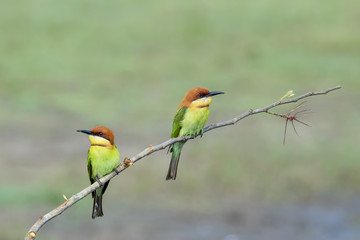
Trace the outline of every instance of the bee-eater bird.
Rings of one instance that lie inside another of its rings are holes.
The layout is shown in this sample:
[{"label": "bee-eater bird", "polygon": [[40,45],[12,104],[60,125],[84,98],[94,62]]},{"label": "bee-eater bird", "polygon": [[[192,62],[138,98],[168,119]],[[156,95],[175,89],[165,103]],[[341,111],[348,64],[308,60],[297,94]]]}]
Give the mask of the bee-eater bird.
[{"label": "bee-eater bird", "polygon": [[109,183],[109,181],[102,185],[99,179],[106,175],[115,170],[118,165],[120,156],[118,151],[114,143],[114,136],[113,132],[109,129],[105,127],[101,126],[97,126],[90,130],[77,130],[77,132],[81,132],[89,135],[91,145],[88,151],[87,165],[89,177],[92,185],[96,180],[102,186],[92,192],[92,196],[94,199],[93,204],[92,219],[103,216],[102,203],[102,197]]},{"label": "bee-eater bird", "polygon": [[[178,107],[178,109],[174,117],[171,138],[189,135],[194,136],[202,133],[209,114],[209,106],[212,100],[211,97],[219,94],[224,94],[224,92],[214,91],[210,92],[207,88],[196,87],[189,90]],[[167,180],[171,179],[174,180],[176,179],[177,171],[178,164],[182,148],[186,141],[180,141],[182,142],[177,142],[171,145],[169,149],[172,154],[171,161],[166,179]]]}]

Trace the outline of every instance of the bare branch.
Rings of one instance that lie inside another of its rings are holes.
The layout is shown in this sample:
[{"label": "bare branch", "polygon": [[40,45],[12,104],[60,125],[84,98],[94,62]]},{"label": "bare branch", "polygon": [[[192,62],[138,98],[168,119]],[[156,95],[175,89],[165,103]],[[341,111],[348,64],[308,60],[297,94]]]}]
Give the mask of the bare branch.
[{"label": "bare branch", "polygon": [[[69,208],[77,202],[82,199],[88,195],[100,186],[98,182],[94,182],[93,184],[74,195],[62,204],[53,210],[40,217],[36,222],[30,229],[26,235],[24,240],[35,239],[36,235],[40,228],[53,218],[59,215]],[[341,88],[341,86],[337,86],[327,90],[316,92],[309,92],[300,96],[291,99],[286,101],[278,101],[271,104],[263,108],[248,111],[234,118],[227,121],[211,124],[205,127],[203,133],[207,132],[214,129],[227,126],[232,125],[245,118],[251,115],[266,112],[271,109],[277,106],[296,102],[302,99],[312,96],[320,95],[324,95],[332,91],[337,90]],[[130,158],[125,158],[124,163],[119,165],[116,170],[105,176],[100,179],[101,182],[104,183],[108,181],[114,177],[119,173],[123,171],[134,163],[147,156],[157,151],[163,150],[170,145],[176,142],[193,139],[197,136],[184,136],[170,139],[162,143],[155,146],[151,146],[145,149],[141,152],[134,156]]]}]

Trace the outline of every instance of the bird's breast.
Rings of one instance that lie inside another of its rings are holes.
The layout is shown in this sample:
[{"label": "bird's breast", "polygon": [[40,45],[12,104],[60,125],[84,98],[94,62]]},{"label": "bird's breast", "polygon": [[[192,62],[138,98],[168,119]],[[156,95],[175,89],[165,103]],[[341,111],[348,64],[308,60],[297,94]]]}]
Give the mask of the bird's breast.
[{"label": "bird's breast", "polygon": [[209,108],[207,107],[198,108],[200,107],[193,108],[195,107],[191,108],[188,108],[185,114],[184,118],[182,122],[182,126],[180,134],[179,133],[180,136],[185,135],[195,135],[201,132],[207,120],[209,115]]}]

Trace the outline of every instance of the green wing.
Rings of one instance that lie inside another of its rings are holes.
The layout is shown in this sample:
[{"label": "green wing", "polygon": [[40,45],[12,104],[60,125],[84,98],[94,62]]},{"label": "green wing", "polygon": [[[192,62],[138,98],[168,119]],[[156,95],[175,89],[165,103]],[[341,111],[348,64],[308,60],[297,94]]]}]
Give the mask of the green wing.
[{"label": "green wing", "polygon": [[91,161],[89,161],[87,166],[88,170],[89,177],[91,184],[95,182],[94,181],[91,176],[92,176],[92,168]]},{"label": "green wing", "polygon": [[[91,158],[88,158],[88,162],[87,166],[89,177],[91,184],[95,183],[93,182],[95,181],[91,178],[92,174],[92,171]],[[94,198],[95,195],[95,191],[92,192],[92,197]]]},{"label": "green wing", "polygon": [[91,158],[89,154],[90,152],[90,150],[88,150],[88,153],[87,166],[88,173],[91,184],[95,181],[92,179],[92,171]]},{"label": "green wing", "polygon": [[174,117],[173,124],[172,132],[171,134],[171,138],[174,138],[179,136],[179,133],[182,127],[182,122],[184,118],[186,111],[188,107],[181,107],[176,113]]},{"label": "green wing", "polygon": [[[181,107],[176,113],[174,117],[173,124],[172,132],[171,134],[171,138],[174,138],[179,136],[179,133],[182,127],[182,122],[184,118],[186,111],[188,107]],[[173,150],[173,144],[169,146],[168,152],[172,152]]]}]

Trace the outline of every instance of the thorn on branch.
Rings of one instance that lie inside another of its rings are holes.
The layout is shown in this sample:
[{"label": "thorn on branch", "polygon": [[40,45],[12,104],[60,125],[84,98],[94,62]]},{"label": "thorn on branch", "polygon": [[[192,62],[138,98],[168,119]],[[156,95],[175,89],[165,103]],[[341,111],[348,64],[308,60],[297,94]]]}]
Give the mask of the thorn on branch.
[{"label": "thorn on branch", "polygon": [[68,199],[64,193],[63,195],[62,195],[65,200],[68,201]]},{"label": "thorn on branch", "polygon": [[[69,200],[68,199],[65,195],[64,193],[62,196],[65,200],[65,202],[58,206],[56,209],[58,209],[62,207],[67,204]],[[41,216],[40,219],[44,217],[42,216]]]},{"label": "thorn on branch", "polygon": [[299,114],[311,113],[310,110],[311,109],[305,109],[297,112],[291,115],[290,114],[296,110],[300,108],[305,106],[306,101],[303,102],[299,104],[288,112],[289,113],[284,114],[272,113],[274,112],[266,111],[269,114],[284,118],[286,119],[285,123],[285,127],[283,141],[283,145],[285,145],[286,135],[287,129],[287,125],[289,121],[290,121],[295,132],[298,137],[299,135],[294,125],[294,121],[298,122],[306,126],[310,127],[312,126],[298,119],[297,116]]}]

